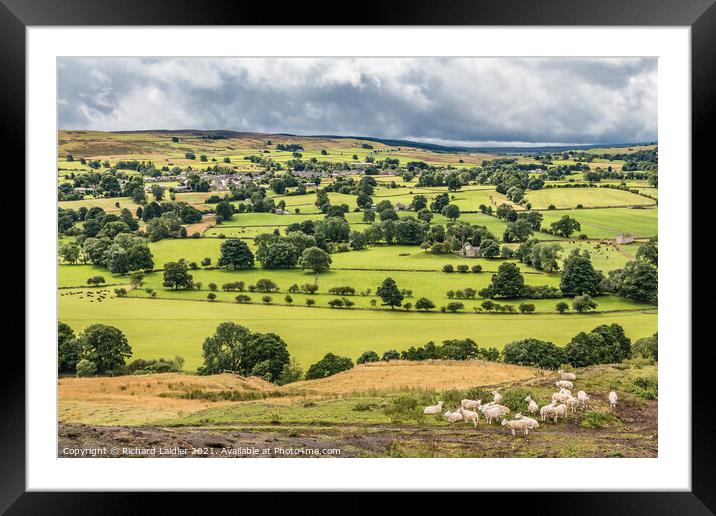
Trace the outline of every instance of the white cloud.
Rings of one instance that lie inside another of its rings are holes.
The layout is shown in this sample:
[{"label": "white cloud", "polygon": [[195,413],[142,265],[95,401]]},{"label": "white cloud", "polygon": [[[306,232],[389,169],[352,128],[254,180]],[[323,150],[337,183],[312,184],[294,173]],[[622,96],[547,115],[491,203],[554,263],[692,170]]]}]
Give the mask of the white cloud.
[{"label": "white cloud", "polygon": [[622,58],[582,59],[427,58],[63,58],[58,64],[61,103],[58,107],[61,127],[107,130],[152,129],[232,129],[248,131],[356,135],[450,143],[495,141],[523,142],[608,143],[656,140],[657,131],[657,63],[655,59]]}]

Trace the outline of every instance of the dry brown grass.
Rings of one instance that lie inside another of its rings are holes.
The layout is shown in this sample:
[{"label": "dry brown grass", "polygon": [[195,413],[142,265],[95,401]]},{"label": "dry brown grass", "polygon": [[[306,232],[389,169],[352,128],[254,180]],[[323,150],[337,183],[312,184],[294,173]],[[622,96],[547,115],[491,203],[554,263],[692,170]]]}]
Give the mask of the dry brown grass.
[{"label": "dry brown grass", "polygon": [[164,419],[179,417],[201,410],[231,402],[212,402],[204,400],[184,399],[161,395],[189,392],[193,390],[212,391],[240,390],[247,391],[260,391],[275,390],[276,386],[258,378],[243,378],[229,374],[206,376],[200,376],[177,373],[166,373],[162,374],[90,378],[61,378],[58,383],[58,416],[61,421],[74,422],[82,422],[90,420],[96,423],[111,424],[120,421],[124,424],[143,424]]},{"label": "dry brown grass", "polygon": [[434,361],[416,362],[397,360],[389,362],[379,362],[360,365],[351,370],[334,375],[324,379],[297,382],[285,386],[281,389],[291,392],[307,392],[319,394],[346,394],[370,391],[391,391],[414,388],[419,389],[459,389],[529,379],[539,374],[537,369],[491,362],[475,361]]},{"label": "dry brown grass", "polygon": [[[59,421],[99,424],[150,424],[164,420],[178,418],[203,410],[237,402],[231,401],[209,401],[201,399],[181,399],[178,395],[196,390],[205,391],[246,391],[267,393],[272,403],[290,403],[296,399],[331,397],[365,393],[393,392],[408,389],[458,389],[532,379],[539,375],[539,371],[532,368],[480,361],[430,361],[422,362],[393,361],[360,365],[351,370],[323,379],[297,382],[280,387],[255,377],[244,378],[229,374],[202,376],[179,373],[90,378],[61,378],[58,385]],[[281,397],[271,397],[270,392],[281,392]]]}]

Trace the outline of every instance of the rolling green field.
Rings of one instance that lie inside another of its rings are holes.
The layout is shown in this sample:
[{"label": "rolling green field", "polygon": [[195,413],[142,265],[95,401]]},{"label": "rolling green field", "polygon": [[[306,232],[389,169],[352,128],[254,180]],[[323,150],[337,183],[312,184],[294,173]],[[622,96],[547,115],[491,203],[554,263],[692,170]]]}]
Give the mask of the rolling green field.
[{"label": "rolling green field", "polygon": [[587,331],[601,324],[619,322],[632,339],[650,335],[656,330],[657,314],[653,311],[626,312],[617,314],[558,315],[439,314],[425,314],[383,311],[339,310],[299,307],[247,305],[155,299],[107,298],[104,302],[91,304],[78,296],[61,296],[59,300],[60,319],[79,331],[90,324],[99,323],[115,326],[124,332],[132,346],[135,357],[150,358],[184,356],[187,370],[193,370],[201,364],[201,345],[222,321],[230,321],[244,325],[253,331],[278,333],[287,343],[290,351],[305,368],[329,351],[356,359],[363,351],[372,350],[381,353],[389,349],[403,350],[413,345],[421,345],[431,340],[440,341],[451,338],[472,338],[481,346],[494,346],[498,348],[515,339],[533,337],[565,345],[578,331]]},{"label": "rolling green field", "polygon": [[[495,301],[516,306],[523,302],[536,305],[535,315],[484,313],[479,307],[484,299],[460,299],[465,311],[457,314],[440,313],[440,308],[451,301],[446,292],[468,288],[479,290],[487,286],[503,259],[464,258],[453,254],[428,254],[417,246],[377,245],[361,251],[333,252],[331,270],[315,275],[297,268],[273,270],[259,268],[235,271],[215,269],[224,238],[243,238],[255,252],[254,236],[278,230],[283,235],[288,224],[323,218],[312,186],[305,195],[279,195],[268,188],[268,178],[260,185],[275,203],[285,202],[287,215],[271,213],[236,213],[232,218],[205,230],[201,238],[168,238],[149,244],[157,271],[147,273],[143,288],[130,290],[128,276],[111,274],[106,268],[93,265],[58,264],[59,318],[78,331],[92,323],[111,324],[125,332],[137,358],[184,356],[189,371],[201,365],[201,343],[222,321],[235,321],[257,331],[278,333],[288,344],[290,351],[305,368],[329,351],[355,359],[362,351],[396,349],[452,338],[473,338],[479,345],[501,347],[512,340],[533,336],[563,345],[574,335],[603,323],[619,322],[633,339],[650,335],[657,330],[656,307],[611,295],[596,297],[598,306],[595,313],[558,315],[555,303],[571,298]],[[423,161],[432,166],[471,169],[496,156],[484,153],[434,152],[423,149],[371,143],[366,149],[362,140],[279,136],[252,134],[226,139],[202,139],[195,135],[182,135],[178,143],[162,133],[103,133],[91,131],[59,131],[59,181],[71,181],[71,175],[94,171],[87,165],[66,159],[67,154],[114,163],[119,160],[152,161],[156,167],[190,167],[196,172],[225,161],[238,174],[263,173],[261,166],[244,158],[260,154],[284,165],[295,157],[292,152],[276,150],[277,143],[302,143],[301,159],[339,163],[392,158],[404,166],[410,161]],[[566,214],[580,221],[582,232],[592,239],[613,239],[618,233],[631,233],[640,238],[656,236],[658,211],[654,200],[626,191],[604,188],[548,188],[526,191],[526,200],[543,215],[543,229]],[[457,222],[485,226],[500,240],[508,223],[478,211],[481,204],[495,209],[504,202],[523,212],[525,206],[513,203],[493,185],[473,181],[452,192],[445,187],[417,187],[417,176],[400,177],[393,172],[372,176],[378,182],[371,197],[374,204],[384,200],[409,206],[415,195],[425,195],[429,202],[444,192],[462,212]],[[571,240],[537,231],[533,238],[558,242],[562,246],[561,261],[574,249],[589,250],[594,267],[606,273],[633,260],[642,242],[617,246],[606,242]],[[432,314],[383,308],[374,291],[386,277],[392,277],[401,289],[413,291],[404,301],[413,303],[425,296],[438,306]],[[171,290],[162,287],[163,264],[181,259],[198,263],[210,257],[212,267],[189,271],[201,289]],[[272,279],[281,290],[270,294],[270,305],[261,301],[265,294],[246,292],[252,303],[239,305],[234,299],[239,292],[223,292],[222,284],[241,280],[248,286],[263,278]],[[128,197],[88,199],[59,202],[62,209],[98,206],[113,214],[127,207],[134,213],[139,206]],[[328,192],[331,205],[346,204],[350,211],[344,216],[353,230],[362,231],[368,227],[353,195]],[[547,274],[510,259],[518,265],[527,285],[560,287],[560,272]],[[208,197],[226,195],[225,191],[176,193],[175,199],[210,213],[216,205],[206,203]],[[326,303],[339,296],[328,293],[331,287],[355,287],[352,309],[329,309]],[[289,286],[315,282],[319,285],[314,308],[307,308],[305,294],[291,294],[293,307],[284,300]],[[482,265],[482,273],[442,273],[444,264]],[[644,179],[625,181],[628,186],[656,197],[659,192]],[[106,297],[98,295],[103,289],[85,289],[88,276],[104,276]],[[622,161],[596,158],[590,167],[621,169]],[[117,284],[129,289],[128,298],[119,299],[111,292]],[[206,301],[210,282],[218,285],[215,302]],[[430,224],[449,225],[448,218],[436,212]],[[555,184],[583,180],[582,174],[573,174]],[[539,163],[532,157],[516,156],[517,163]],[[318,188],[336,181],[327,173]],[[398,211],[399,217],[416,217],[415,211]],[[354,170],[347,175],[358,182],[363,175]],[[574,160],[554,160],[553,165],[574,164]],[[195,161],[184,156],[189,150],[197,155]],[[61,245],[73,240],[62,235]],[[618,207],[643,205],[644,209]],[[503,244],[514,250],[520,244]]]},{"label": "rolling green field", "polygon": [[625,206],[630,205],[654,205],[654,201],[645,197],[625,191],[609,188],[553,188],[526,192],[526,199],[532,203],[532,209],[545,209],[552,205],[558,208],[576,208],[579,203],[586,208],[591,207]]},{"label": "rolling green field", "polygon": [[603,238],[612,239],[621,233],[631,233],[637,237],[649,237],[656,236],[658,232],[658,208],[639,209],[623,208],[609,208],[605,209],[594,209],[572,210],[543,211],[543,227],[551,224],[566,215],[575,218],[581,225],[581,232],[592,238]]}]

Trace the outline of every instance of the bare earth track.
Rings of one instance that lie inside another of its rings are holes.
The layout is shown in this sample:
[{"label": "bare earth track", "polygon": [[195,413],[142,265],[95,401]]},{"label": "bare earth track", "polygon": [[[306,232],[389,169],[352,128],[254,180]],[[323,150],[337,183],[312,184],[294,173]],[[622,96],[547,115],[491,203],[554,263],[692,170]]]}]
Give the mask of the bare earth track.
[{"label": "bare earth track", "polygon": [[[481,423],[477,428],[459,423],[447,428],[409,425],[340,425],[302,426],[283,423],[275,427],[260,425],[233,425],[206,427],[137,427],[93,426],[78,424],[59,424],[58,456],[63,457],[63,448],[118,448],[117,457],[146,457],[121,448],[176,448],[164,456],[180,457],[285,457],[281,450],[288,448],[330,450],[341,450],[328,456],[345,457],[417,456],[434,457],[656,457],[658,440],[656,402],[652,400],[639,410],[621,406],[616,412],[625,425],[617,428],[588,429],[571,422],[554,424],[549,422],[541,423],[539,429],[528,436],[513,436],[498,424],[488,425]],[[270,449],[269,453],[262,455],[247,452],[249,448]],[[187,454],[180,454],[179,449],[190,450]]]}]

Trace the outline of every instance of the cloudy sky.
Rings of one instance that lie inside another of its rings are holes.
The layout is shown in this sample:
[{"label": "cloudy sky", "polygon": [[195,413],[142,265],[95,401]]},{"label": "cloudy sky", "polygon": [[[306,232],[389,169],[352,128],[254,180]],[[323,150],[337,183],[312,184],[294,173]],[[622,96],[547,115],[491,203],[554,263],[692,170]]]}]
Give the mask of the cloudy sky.
[{"label": "cloudy sky", "polygon": [[219,129],[271,133],[351,135],[413,140],[443,144],[469,145],[571,143],[630,143],[657,140],[657,59],[623,58],[576,59],[452,58],[133,58],[63,58],[58,60],[60,129],[126,130],[155,129]]}]

